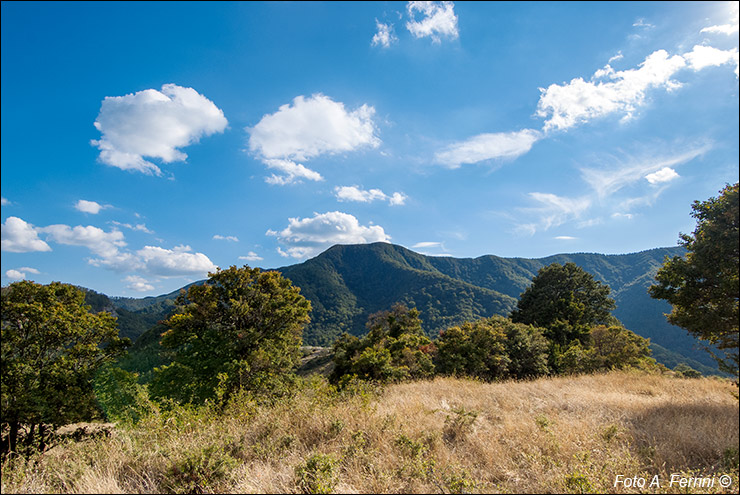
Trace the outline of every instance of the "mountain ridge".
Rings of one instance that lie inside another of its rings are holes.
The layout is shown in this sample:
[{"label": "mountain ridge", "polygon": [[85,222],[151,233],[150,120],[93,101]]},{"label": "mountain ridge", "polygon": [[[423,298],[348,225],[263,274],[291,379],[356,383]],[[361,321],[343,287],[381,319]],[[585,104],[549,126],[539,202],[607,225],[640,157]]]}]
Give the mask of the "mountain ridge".
[{"label": "mountain ridge", "polygon": [[[380,242],[371,244],[335,245],[315,257],[296,264],[275,269],[292,281],[312,304],[311,322],[304,330],[303,340],[305,345],[329,346],[344,332],[356,335],[364,334],[368,316],[400,302],[419,309],[425,330],[433,339],[441,329],[470,320],[497,315],[508,316],[520,296],[540,269],[552,263],[575,263],[611,288],[617,307],[613,313],[627,328],[651,340],[656,357],[670,367],[684,360],[697,369],[716,369],[716,364],[707,353],[697,348],[697,341],[684,330],[667,323],[664,314],[671,311],[668,303],[650,298],[647,291],[665,258],[685,254],[683,247],[665,247],[624,254],[562,253],[542,258],[505,258],[494,255],[485,255],[473,258],[457,258],[449,256],[428,256],[394,244]],[[173,307],[173,301],[181,289],[167,294],[139,299],[112,298],[113,303],[131,312],[144,314],[151,320],[154,312],[164,317]]]}]

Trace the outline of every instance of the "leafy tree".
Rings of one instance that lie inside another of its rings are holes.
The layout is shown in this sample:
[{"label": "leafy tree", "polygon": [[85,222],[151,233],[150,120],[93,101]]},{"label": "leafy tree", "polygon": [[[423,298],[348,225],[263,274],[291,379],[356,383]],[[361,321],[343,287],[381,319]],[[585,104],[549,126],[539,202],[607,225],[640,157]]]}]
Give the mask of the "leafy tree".
[{"label": "leafy tree", "polygon": [[434,367],[431,355],[435,351],[431,341],[424,333],[418,311],[397,303],[390,311],[383,311],[370,316],[367,324],[368,332],[362,339],[344,333],[333,345],[333,358],[335,367],[329,379],[335,382],[345,376],[355,375],[361,379],[385,382],[427,377],[433,375]]},{"label": "leafy tree", "polygon": [[495,316],[490,318],[474,321],[451,327],[442,332],[436,342],[437,352],[436,367],[439,372],[445,374],[472,376],[487,380],[506,378],[525,378],[539,376],[548,373],[547,359],[548,343],[541,330],[531,326],[513,322],[501,316]]},{"label": "leafy tree", "polygon": [[466,322],[459,326],[453,326],[441,332],[436,342],[437,350],[436,368],[441,374],[476,377],[490,381],[508,376],[508,367],[510,363],[505,344],[506,336],[503,329],[487,320],[478,320],[474,322]]},{"label": "leafy tree", "polygon": [[739,228],[738,183],[724,187],[717,198],[694,202],[692,216],[697,219],[697,225],[692,235],[680,234],[679,243],[688,250],[685,258],[677,256],[666,260],[656,275],[657,284],[650,287],[649,292],[653,298],[666,300],[674,306],[667,318],[670,323],[681,327],[720,350],[720,355],[710,350],[722,369],[738,375],[738,301],[740,294],[738,267],[740,263],[739,250]]},{"label": "leafy tree", "polygon": [[615,301],[609,297],[610,287],[595,280],[592,275],[570,261],[564,265],[554,263],[541,269],[533,279],[531,284],[521,296],[516,308],[511,314],[512,321],[545,328],[545,336],[558,346],[565,348],[572,342],[577,339],[585,343],[589,329],[595,325],[612,323],[616,320],[610,313],[615,307]]},{"label": "leafy tree", "polygon": [[162,336],[161,345],[173,351],[173,362],[156,370],[150,389],[155,396],[168,396],[182,402],[202,402],[217,395],[225,400],[235,391],[242,389],[260,394],[284,392],[294,375],[293,370],[299,361],[302,329],[309,321],[310,303],[300,294],[300,290],[278,272],[250,268],[245,265],[242,269],[235,266],[212,273],[204,284],[192,286],[178,297],[176,311],[165,323],[168,329]]},{"label": "leafy tree", "polygon": [[644,369],[653,369],[656,365],[655,360],[651,358],[650,341],[636,334],[620,325],[598,325],[590,330],[585,344],[581,344],[581,340],[575,340],[558,357],[558,369],[563,373],[583,373],[603,370],[622,369],[630,367]]},{"label": "leafy tree", "polygon": [[29,428],[28,443],[33,442],[37,425],[41,448],[46,425],[56,426],[89,419],[97,414],[97,408],[92,383],[93,376],[99,367],[123,352],[130,340],[119,338],[115,318],[106,312],[93,314],[85,303],[85,293],[74,286],[57,282],[43,285],[28,281],[19,281],[2,289],[2,339],[1,344],[2,424],[9,429],[7,449],[16,450],[19,426],[25,423]]}]

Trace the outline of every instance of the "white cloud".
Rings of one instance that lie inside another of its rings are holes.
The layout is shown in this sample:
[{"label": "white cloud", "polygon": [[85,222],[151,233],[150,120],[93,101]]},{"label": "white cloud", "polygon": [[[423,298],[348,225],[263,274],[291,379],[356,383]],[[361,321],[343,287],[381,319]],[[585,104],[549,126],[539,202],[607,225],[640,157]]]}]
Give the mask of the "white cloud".
[{"label": "white cloud", "polygon": [[139,292],[145,292],[154,290],[154,286],[149,283],[149,281],[139,276],[126,276],[122,281],[127,283],[126,288]]},{"label": "white cloud", "polygon": [[[578,219],[592,204],[591,199],[587,197],[577,198],[569,198],[547,193],[531,192],[528,196],[542,205],[531,209],[540,217],[536,228],[545,230],[561,225],[567,221],[574,219]],[[530,225],[529,228],[535,228]]]},{"label": "white cloud", "polygon": [[377,200],[388,201],[390,206],[397,206],[404,205],[407,197],[403,192],[396,192],[389,196],[380,189],[376,189],[364,190],[357,186],[338,186],[334,188],[336,200],[343,202],[347,201],[362,202],[371,202]]},{"label": "white cloud", "polygon": [[254,127],[245,129],[250,135],[248,143],[250,151],[263,161],[268,167],[279,170],[284,176],[273,175],[267,181],[276,184],[287,184],[299,179],[322,180],[321,175],[295,161],[305,161],[324,154],[333,154],[353,151],[363,148],[374,148],[380,145],[380,141],[375,134],[376,129],[373,120],[375,109],[365,104],[353,111],[347,111],[343,103],[334,101],[330,98],[321,94],[316,94],[308,98],[301,95],[294,98],[292,105],[288,104],[282,105],[276,113],[265,115]]},{"label": "white cloud", "polygon": [[390,47],[391,44],[398,41],[398,39],[393,33],[393,24],[386,24],[380,23],[376,18],[377,31],[373,37],[371,42],[371,46],[380,46],[386,48]]},{"label": "white cloud", "polygon": [[214,241],[215,240],[222,240],[234,242],[239,242],[239,239],[235,236],[224,236],[217,234],[213,236]]},{"label": "white cloud", "polygon": [[264,180],[268,183],[278,185],[283,185],[300,182],[300,178],[315,181],[324,181],[323,177],[317,172],[308,168],[301,164],[296,163],[290,160],[280,159],[266,159],[262,161],[270,168],[278,170],[285,175],[279,175],[273,174]]},{"label": "white cloud", "polygon": [[209,100],[191,88],[180,87],[174,84],[164,84],[160,91],[149,89],[118,97],[105,97],[94,125],[102,134],[101,139],[90,142],[100,150],[99,159],[102,163],[122,169],[136,171],[151,175],[163,175],[158,166],[143,157],[157,158],[166,163],[185,160],[188,156],[179,149],[198,142],[201,137],[223,132],[228,123],[222,111]]},{"label": "white cloud", "polygon": [[278,232],[269,229],[266,234],[276,237],[278,241],[287,246],[287,250],[277,249],[282,256],[297,258],[303,258],[316,255],[335,244],[360,244],[378,242],[390,242],[390,237],[384,231],[382,227],[377,225],[365,226],[360,225],[358,220],[353,215],[337,211],[321,213],[314,213],[313,218],[290,218],[288,227]]},{"label": "white cloud", "polygon": [[26,274],[20,271],[14,269],[10,269],[6,271],[5,275],[10,279],[16,281],[23,280],[26,278]]},{"label": "white cloud", "polygon": [[215,272],[217,268],[205,254],[201,253],[191,253],[192,249],[188,246],[178,246],[171,250],[153,246],[146,246],[136,252],[139,259],[143,262],[146,272],[155,275],[165,277],[174,277],[186,275],[205,276],[209,272]]},{"label": "white cloud", "polygon": [[394,192],[392,196],[391,196],[389,200],[389,204],[392,206],[400,206],[405,204],[406,199],[408,199],[408,196],[403,193],[399,192]]},{"label": "white cloud", "polygon": [[440,242],[435,242],[425,241],[423,242],[419,242],[413,245],[412,247],[413,249],[420,248],[422,249],[427,248],[437,248],[442,247],[442,243]]},{"label": "white cloud", "polygon": [[695,45],[690,53],[683,54],[691,68],[697,71],[707,67],[718,66],[734,62],[737,67],[738,61],[738,50],[722,50],[707,46]]},{"label": "white cloud", "polygon": [[679,177],[675,170],[669,167],[665,167],[657,171],[649,174],[644,177],[650,184],[654,184],[666,182],[673,180]]},{"label": "white cloud", "polygon": [[[451,39],[456,39],[459,37],[457,24],[458,20],[454,12],[454,3],[449,1],[436,2],[428,1],[410,1],[407,5],[407,11],[411,20],[406,23],[406,27],[411,34],[417,38],[430,37],[434,43],[441,43],[441,37],[445,37]],[[423,17],[418,22],[415,18],[415,12],[420,13]]]},{"label": "white cloud", "polygon": [[577,237],[569,236],[558,236],[554,237],[555,240],[559,240],[568,241],[575,240],[579,239]]},{"label": "white cloud", "polygon": [[[663,155],[652,155],[632,157],[628,157],[608,168],[587,168],[581,169],[583,179],[588,183],[600,198],[610,196],[626,186],[640,181],[648,176],[667,168],[671,168],[689,162],[707,152],[712,147],[708,145],[696,145],[677,154]],[[664,172],[655,177],[665,177],[666,172]]]},{"label": "white cloud", "polygon": [[150,234],[154,234],[153,230],[148,229],[145,224],[138,224],[134,225],[127,223],[123,223],[115,221],[111,221],[111,223],[117,226],[123,227],[131,230],[144,232]]},{"label": "white cloud", "polygon": [[252,251],[251,251],[245,256],[239,256],[238,259],[248,261],[261,261],[264,259],[261,257],[256,253]]},{"label": "white cloud", "polygon": [[701,29],[700,33],[707,33],[731,35],[738,32],[739,24],[739,13],[738,2],[732,1],[727,3],[730,9],[729,14],[730,23],[710,26]]},{"label": "white cloud", "polygon": [[493,133],[481,134],[453,144],[435,154],[436,161],[450,168],[458,168],[463,164],[470,164],[492,159],[513,159],[529,151],[534,143],[541,138],[541,132],[529,129],[507,133]]},{"label": "white cloud", "polygon": [[7,206],[12,204],[9,200],[4,197],[0,197],[0,206]]},{"label": "white cloud", "polygon": [[79,200],[75,205],[76,209],[82,212],[93,214],[98,214],[102,209],[111,208],[113,207],[110,205],[102,205],[96,202],[92,201],[83,200]]},{"label": "white cloud", "polygon": [[669,56],[665,50],[657,50],[651,54],[639,65],[639,69],[632,69],[616,72],[608,65],[596,72],[590,81],[585,81],[581,78],[576,78],[563,85],[552,84],[546,89],[540,88],[541,94],[536,115],[547,119],[544,125],[544,130],[562,130],[616,112],[624,114],[624,119],[629,119],[645,99],[645,92],[650,88],[664,88],[669,91],[679,88],[681,84],[671,79],[674,73],[686,65],[684,58],[679,55]]},{"label": "white cloud", "polygon": [[22,267],[20,268],[7,270],[5,274],[9,279],[16,281],[21,280],[25,280],[27,273],[40,274],[39,270],[29,267]]},{"label": "white cloud", "polygon": [[113,257],[119,254],[119,247],[126,246],[123,233],[117,230],[105,233],[102,229],[92,226],[79,226],[71,227],[67,225],[58,224],[36,229],[38,232],[48,234],[47,238],[61,244],[87,247],[91,251],[98,256],[105,258]]},{"label": "white cloud", "polygon": [[5,223],[1,225],[1,239],[0,244],[2,251],[22,253],[26,252],[43,251],[41,252],[51,251],[51,247],[45,242],[38,237],[38,230],[32,225],[17,217],[11,217],[6,218]]}]

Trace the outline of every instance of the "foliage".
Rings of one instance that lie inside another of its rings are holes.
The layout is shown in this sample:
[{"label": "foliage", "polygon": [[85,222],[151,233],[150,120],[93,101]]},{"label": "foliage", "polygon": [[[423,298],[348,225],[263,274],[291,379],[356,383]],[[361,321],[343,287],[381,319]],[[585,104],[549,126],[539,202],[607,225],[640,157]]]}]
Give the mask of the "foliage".
[{"label": "foliage", "polygon": [[579,341],[573,341],[564,352],[558,356],[560,371],[564,373],[579,373],[618,369],[635,368],[649,370],[655,368],[655,360],[650,357],[649,340],[641,337],[621,326],[617,325],[608,326],[600,325],[590,329],[585,346]]},{"label": "foliage", "polygon": [[[104,312],[93,314],[85,303],[83,291],[71,285],[54,282],[47,286],[28,281],[19,281],[2,289],[2,424],[10,429],[7,448],[15,451],[19,426],[23,423],[29,425],[32,433],[38,424],[42,444],[45,424],[60,425],[89,419],[98,413],[92,386],[92,378],[99,367],[121,353],[131,341],[119,338],[115,318]],[[27,440],[33,440],[33,433]]]},{"label": "foliage", "polygon": [[260,393],[280,393],[285,391],[294,376],[293,369],[299,363],[302,328],[309,320],[310,304],[289,281],[274,271],[266,272],[246,266],[239,268],[233,266],[226,270],[218,270],[202,285],[193,285],[178,298],[178,309],[165,323],[168,329],[162,336],[161,345],[174,351],[173,362],[156,370],[151,389],[156,397],[168,396],[182,402],[200,402],[215,397],[218,389],[221,399],[225,400],[238,389],[245,389]]},{"label": "foliage", "polygon": [[344,376],[356,376],[361,379],[382,382],[386,382],[427,377],[433,375],[434,367],[431,355],[434,351],[431,340],[423,334],[419,312],[415,308],[409,309],[398,303],[389,311],[383,311],[370,316],[367,324],[368,334],[361,339],[344,333],[333,345],[333,358],[335,366],[330,377],[332,381],[337,382]]},{"label": "foliage", "polygon": [[679,243],[688,250],[685,258],[675,257],[666,260],[656,276],[657,284],[650,287],[650,295],[654,298],[667,300],[672,306],[672,311],[667,317],[669,322],[682,328],[719,349],[725,355],[714,355],[723,370],[738,374],[738,326],[739,322],[738,303],[740,292],[739,274],[740,256],[739,239],[740,211],[737,183],[725,187],[717,198],[694,202],[692,215],[698,222],[692,235],[681,234]]},{"label": "foliage", "polygon": [[674,367],[673,371],[677,373],[678,376],[688,378],[699,378],[703,375],[698,371],[692,368],[686,363],[680,363]]},{"label": "foliage", "polygon": [[333,455],[316,453],[308,457],[305,462],[296,467],[295,472],[297,485],[303,493],[312,494],[323,494],[332,493],[337,482],[337,467],[338,461]]},{"label": "foliage", "polygon": [[547,362],[548,350],[548,340],[542,335],[542,330],[532,326],[513,322],[505,317],[496,316],[467,323],[460,326],[450,328],[441,333],[435,342],[437,349],[436,367],[439,373],[450,375],[461,375],[475,377],[486,380],[492,380],[506,378],[530,378],[547,374],[549,370]]},{"label": "foliage", "polygon": [[460,326],[451,327],[441,333],[436,343],[437,349],[436,365],[439,373],[450,375],[477,377],[488,381],[508,377],[508,369],[511,361],[506,352],[505,340],[506,336],[502,328],[492,324],[490,320],[479,320],[474,322],[467,322]]},{"label": "foliage", "polygon": [[610,312],[615,308],[615,301],[609,297],[610,290],[609,286],[595,280],[593,276],[575,264],[570,262],[563,265],[554,263],[540,270],[530,286],[522,294],[516,308],[511,314],[511,318],[514,322],[523,323],[545,328],[545,335],[554,343],[564,347],[577,339],[584,343],[587,337],[588,331],[594,325],[612,323],[614,319]]},{"label": "foliage", "polygon": [[153,409],[146,388],[137,382],[138,375],[114,366],[109,363],[101,367],[94,379],[94,392],[99,406],[109,421],[128,424],[135,424]]}]

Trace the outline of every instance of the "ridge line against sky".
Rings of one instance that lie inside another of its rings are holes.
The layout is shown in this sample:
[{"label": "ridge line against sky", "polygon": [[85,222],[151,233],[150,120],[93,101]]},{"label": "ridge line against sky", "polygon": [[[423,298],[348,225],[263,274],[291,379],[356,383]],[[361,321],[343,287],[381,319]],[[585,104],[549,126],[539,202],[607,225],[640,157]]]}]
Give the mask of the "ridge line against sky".
[{"label": "ridge line against sky", "polygon": [[[351,4],[173,4],[183,22],[165,21],[169,4],[147,2],[131,5],[34,4],[2,3],[2,284],[26,278],[67,281],[119,296],[165,293],[221,267],[245,262],[275,267],[314,256],[334,244],[392,242],[433,255],[542,257],[559,252],[623,253],[676,244],[678,233],[693,230],[689,205],[738,180],[738,2],[663,2],[642,4],[482,3],[424,2]],[[119,42],[134,24],[141,29],[158,26],[159,45],[154,40]],[[79,58],[93,35],[101,56]],[[44,33],[31,42],[28,31]]]}]

